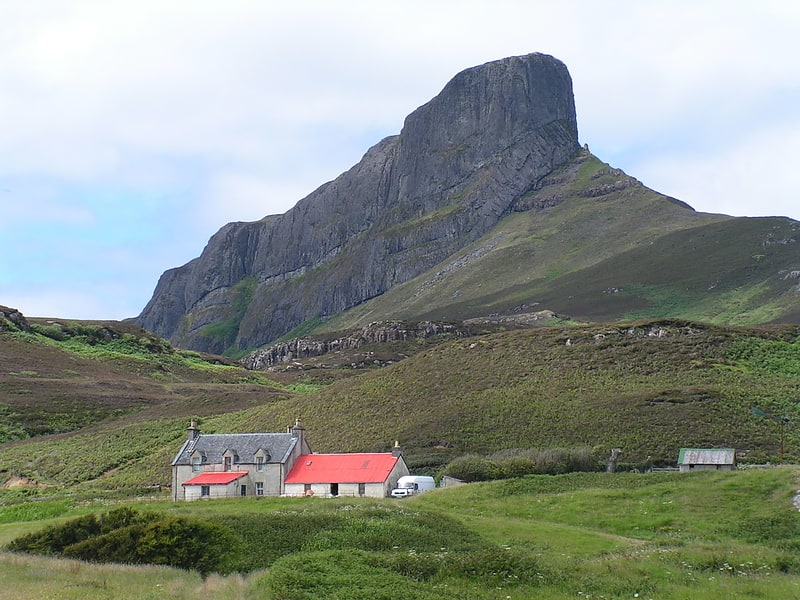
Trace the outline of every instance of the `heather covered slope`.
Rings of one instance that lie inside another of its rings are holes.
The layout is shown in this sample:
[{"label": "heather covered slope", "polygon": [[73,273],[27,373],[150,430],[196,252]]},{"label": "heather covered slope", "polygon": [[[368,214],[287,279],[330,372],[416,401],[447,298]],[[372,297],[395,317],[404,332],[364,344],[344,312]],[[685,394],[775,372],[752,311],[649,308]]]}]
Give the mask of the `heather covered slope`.
[{"label": "heather covered slope", "polygon": [[[625,463],[675,463],[679,447],[732,446],[754,462],[781,460],[779,423],[753,415],[751,406],[795,422],[800,391],[800,329],[790,325],[743,329],[666,320],[655,322],[533,328],[421,344],[415,354],[412,343],[405,348],[410,357],[386,368],[334,369],[351,375],[317,389],[306,384],[299,393],[264,385],[273,374],[221,370],[210,383],[203,373],[195,383],[186,370],[179,381],[161,382],[161,401],[118,419],[109,419],[65,435],[39,437],[1,445],[0,484],[16,478],[44,485],[94,490],[169,484],[169,463],[183,439],[189,416],[201,416],[201,429],[208,432],[279,431],[301,416],[313,450],[321,452],[386,451],[399,439],[412,468],[433,471],[456,456],[472,453],[490,455],[506,449],[588,446],[602,460],[614,446],[622,449]],[[800,440],[794,427],[785,428],[785,459],[800,456]],[[5,376],[5,382],[29,382],[35,375],[20,375],[28,364],[21,359]],[[133,388],[141,383],[143,392],[154,384],[125,373],[117,374]],[[100,365],[136,365],[139,370],[148,363],[101,360]],[[112,406],[116,391],[111,388],[105,401]],[[80,375],[81,363],[75,360],[73,369]]]},{"label": "heather covered slope", "polygon": [[133,325],[116,322],[84,322],[26,319],[20,315],[25,331],[0,331],[0,443],[44,435],[61,434],[111,421],[118,425],[167,417],[213,414],[250,407],[274,397],[285,396],[289,393],[270,380],[231,361],[218,357],[173,349],[167,342]]},{"label": "heather covered slope", "polygon": [[[738,329],[678,321],[537,328],[470,338],[432,348],[396,365],[330,387],[297,403],[309,423],[324,421],[326,430],[338,433],[318,441],[329,448],[344,438],[358,448],[371,448],[376,440],[399,439],[412,451],[427,455],[470,452],[491,453],[501,449],[588,446],[608,451],[619,446],[629,460],[674,463],[679,446],[723,446],[749,452],[752,460],[776,459],[780,449],[776,423],[754,417],[749,408],[756,405],[772,413],[797,419],[797,399],[800,395],[800,346],[797,325],[760,329]],[[786,429],[792,454],[797,452],[795,433]]]}]

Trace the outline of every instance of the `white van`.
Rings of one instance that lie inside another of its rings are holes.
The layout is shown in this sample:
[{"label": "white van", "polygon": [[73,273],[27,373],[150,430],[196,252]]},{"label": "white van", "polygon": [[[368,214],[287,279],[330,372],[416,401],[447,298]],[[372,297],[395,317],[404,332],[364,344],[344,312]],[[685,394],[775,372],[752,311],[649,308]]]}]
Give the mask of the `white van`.
[{"label": "white van", "polygon": [[435,483],[434,478],[430,476],[407,475],[399,478],[397,483],[397,487],[392,490],[390,495],[394,498],[404,498],[435,488]]}]

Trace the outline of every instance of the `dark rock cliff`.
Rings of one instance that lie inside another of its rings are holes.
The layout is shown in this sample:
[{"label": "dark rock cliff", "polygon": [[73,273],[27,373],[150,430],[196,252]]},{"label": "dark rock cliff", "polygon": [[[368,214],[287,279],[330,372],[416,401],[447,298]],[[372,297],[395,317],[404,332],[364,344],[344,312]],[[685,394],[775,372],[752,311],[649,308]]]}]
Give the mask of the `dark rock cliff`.
[{"label": "dark rock cliff", "polygon": [[548,173],[579,151],[571,77],[562,62],[543,54],[532,54],[488,63],[457,74],[435,98],[409,115],[400,134],[383,140],[370,149],[356,166],[307,196],[286,213],[247,223],[229,223],[212,237],[199,258],[163,274],[152,298],[135,322],[181,347],[219,353],[229,347],[255,348],[273,340],[311,318],[334,314],[352,307],[422,273],[484,234]]}]

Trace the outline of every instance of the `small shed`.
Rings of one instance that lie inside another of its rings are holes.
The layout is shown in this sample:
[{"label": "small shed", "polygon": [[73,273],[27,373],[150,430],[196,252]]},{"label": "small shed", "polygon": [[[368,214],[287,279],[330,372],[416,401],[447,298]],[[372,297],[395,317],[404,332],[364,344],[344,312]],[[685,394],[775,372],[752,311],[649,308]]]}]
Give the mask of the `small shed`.
[{"label": "small shed", "polygon": [[678,466],[680,472],[685,472],[697,470],[719,470],[730,471],[736,469],[735,456],[735,450],[730,448],[712,449],[683,448],[679,450]]}]

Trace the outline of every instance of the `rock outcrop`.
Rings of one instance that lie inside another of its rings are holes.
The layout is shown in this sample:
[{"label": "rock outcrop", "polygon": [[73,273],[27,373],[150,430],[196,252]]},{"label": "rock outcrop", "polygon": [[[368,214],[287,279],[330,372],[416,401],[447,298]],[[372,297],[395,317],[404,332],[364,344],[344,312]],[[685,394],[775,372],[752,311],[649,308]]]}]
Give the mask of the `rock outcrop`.
[{"label": "rock outcrop", "polygon": [[32,330],[26,318],[19,310],[3,306],[0,306],[0,331],[18,331],[30,333]]},{"label": "rock outcrop", "polygon": [[229,347],[250,348],[262,346],[307,320],[332,315],[352,307],[422,273],[483,235],[544,177],[579,151],[572,85],[568,71],[561,62],[547,55],[532,54],[488,63],[457,74],[436,97],[409,115],[400,134],[380,141],[349,171],[317,189],[285,214],[269,216],[257,222],[225,224],[210,240],[199,258],[163,274],[149,303],[134,322],[169,340],[176,346],[219,353]]},{"label": "rock outcrop", "polygon": [[446,334],[456,337],[468,337],[473,334],[469,325],[453,323],[439,323],[426,321],[413,323],[395,322],[375,322],[347,335],[331,339],[313,338],[297,338],[257,350],[241,361],[245,367],[252,370],[260,370],[294,360],[325,355],[331,352],[358,349],[365,345],[427,338]]}]

